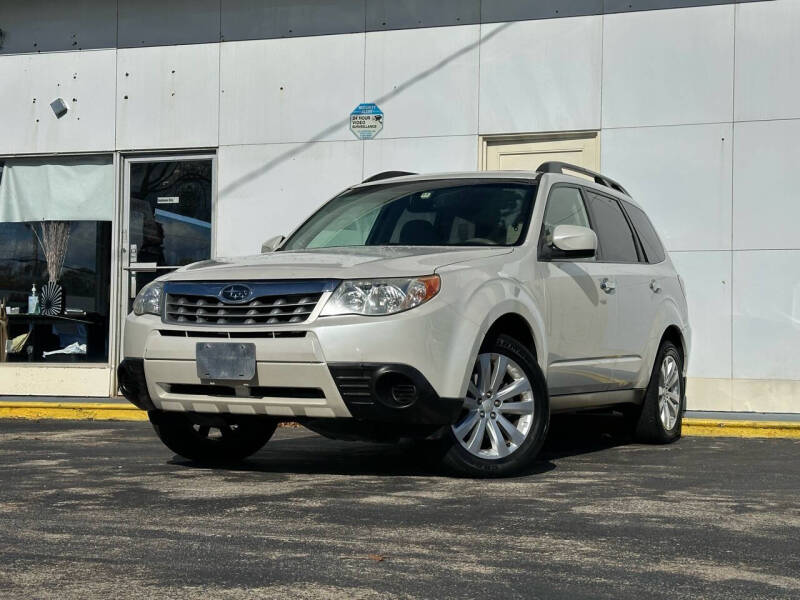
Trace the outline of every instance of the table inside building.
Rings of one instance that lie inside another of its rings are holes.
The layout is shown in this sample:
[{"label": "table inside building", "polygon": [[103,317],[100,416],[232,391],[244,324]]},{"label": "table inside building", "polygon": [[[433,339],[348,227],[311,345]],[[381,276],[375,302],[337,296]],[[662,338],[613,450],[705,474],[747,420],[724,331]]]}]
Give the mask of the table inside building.
[{"label": "table inside building", "polygon": [[[6,362],[78,362],[98,360],[106,360],[105,337],[102,315],[92,313],[73,315],[52,315],[19,313],[17,314],[8,314],[8,336],[10,341],[21,335],[30,334],[22,349],[16,353],[7,353]],[[54,354],[44,357],[42,353],[60,349],[69,345],[73,340],[86,344],[86,353],[72,354]]]}]

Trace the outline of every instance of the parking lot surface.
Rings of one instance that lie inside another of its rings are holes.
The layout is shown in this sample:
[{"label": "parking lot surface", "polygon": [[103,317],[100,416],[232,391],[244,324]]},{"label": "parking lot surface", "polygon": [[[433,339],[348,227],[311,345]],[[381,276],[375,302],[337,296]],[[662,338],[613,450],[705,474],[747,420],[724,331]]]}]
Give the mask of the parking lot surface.
[{"label": "parking lot surface", "polygon": [[800,590],[800,440],[686,438],[668,447],[631,444],[613,420],[585,416],[556,419],[540,461],[524,477],[484,482],[450,477],[427,459],[427,448],[330,441],[302,429],[281,429],[264,449],[238,468],[199,467],[175,456],[159,443],[148,423],[0,420],[0,598],[132,598],[139,597],[280,598],[799,598]]}]

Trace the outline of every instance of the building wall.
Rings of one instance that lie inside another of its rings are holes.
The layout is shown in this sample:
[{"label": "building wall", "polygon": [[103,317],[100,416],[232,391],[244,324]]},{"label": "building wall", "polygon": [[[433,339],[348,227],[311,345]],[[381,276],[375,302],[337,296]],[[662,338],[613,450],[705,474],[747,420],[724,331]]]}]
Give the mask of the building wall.
[{"label": "building wall", "polygon": [[[260,2],[246,0],[162,1],[119,0],[116,13],[98,0],[77,0],[69,5],[51,2],[52,20],[27,13],[24,2],[0,19],[5,38],[0,54],[0,155],[218,147],[218,252],[229,255],[257,252],[263,239],[287,232],[318,205],[348,185],[381,170],[443,171],[476,169],[481,135],[600,129],[602,170],[622,182],[650,213],[687,285],[695,339],[690,365],[690,409],[800,411],[800,233],[800,199],[791,181],[800,158],[800,84],[795,71],[800,59],[800,0],[734,3],[692,2],[456,2]],[[375,141],[357,141],[348,130],[348,112],[363,101],[376,101],[386,114],[386,126]],[[56,121],[48,104],[59,95],[74,106],[65,118]],[[644,10],[684,4],[709,6]]]}]

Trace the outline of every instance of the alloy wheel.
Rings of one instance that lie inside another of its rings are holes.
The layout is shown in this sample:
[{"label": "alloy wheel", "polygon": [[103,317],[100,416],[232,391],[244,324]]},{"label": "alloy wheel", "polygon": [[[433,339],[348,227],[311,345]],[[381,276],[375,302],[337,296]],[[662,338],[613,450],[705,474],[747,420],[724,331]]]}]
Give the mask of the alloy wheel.
[{"label": "alloy wheel", "polygon": [[680,415],[681,401],[681,381],[678,364],[673,355],[667,354],[664,358],[659,372],[658,389],[658,401],[659,415],[662,425],[666,431],[671,431],[675,426]]},{"label": "alloy wheel", "polygon": [[534,400],[531,384],[522,368],[512,358],[496,353],[483,353],[478,356],[470,379],[461,417],[452,427],[453,434],[462,446],[473,455],[485,459],[495,460],[508,456],[517,450],[527,438],[534,420]]}]

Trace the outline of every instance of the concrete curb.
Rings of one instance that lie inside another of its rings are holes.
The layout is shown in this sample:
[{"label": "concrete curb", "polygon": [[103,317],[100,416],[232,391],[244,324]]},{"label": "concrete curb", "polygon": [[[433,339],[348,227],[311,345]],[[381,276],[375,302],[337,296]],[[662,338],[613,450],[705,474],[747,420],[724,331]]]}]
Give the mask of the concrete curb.
[{"label": "concrete curb", "polygon": [[88,402],[82,403],[60,402],[29,402],[13,401],[11,402],[0,402],[0,418],[40,419],[107,420],[142,421],[147,420],[147,413],[130,404],[124,403],[108,403]]},{"label": "concrete curb", "polygon": [[[103,420],[120,421],[147,421],[147,413],[132,405],[124,403],[74,402],[45,402],[7,401],[0,403],[0,418],[39,419]],[[760,438],[779,438],[800,439],[800,421],[766,421],[715,419],[683,418],[683,434],[687,436]]]},{"label": "concrete curb", "polygon": [[682,426],[683,435],[690,436],[759,438],[800,438],[800,422],[794,421],[758,421],[684,418]]}]

